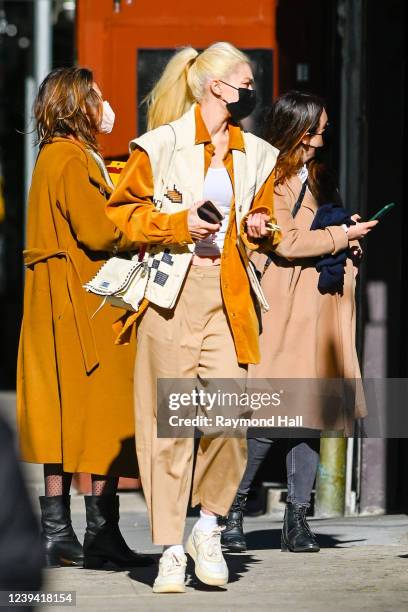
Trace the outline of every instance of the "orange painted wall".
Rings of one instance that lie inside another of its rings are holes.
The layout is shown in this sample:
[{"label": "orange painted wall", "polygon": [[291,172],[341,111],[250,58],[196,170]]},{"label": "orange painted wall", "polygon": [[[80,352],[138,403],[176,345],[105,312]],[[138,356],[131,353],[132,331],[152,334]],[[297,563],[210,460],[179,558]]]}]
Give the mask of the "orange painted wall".
[{"label": "orange painted wall", "polygon": [[77,31],[78,64],[92,69],[105,97],[109,100],[117,115],[117,122],[111,135],[101,140],[106,158],[127,154],[129,140],[136,135],[135,101],[137,97],[137,77],[136,73],[137,49],[174,48],[186,45],[203,48],[218,40],[226,40],[243,49],[274,49],[274,93],[277,93],[277,54],[275,18],[277,0],[205,0],[199,4],[181,0],[133,0],[133,5],[127,5],[126,0],[122,0],[121,13],[114,13],[112,0],[78,0]]}]

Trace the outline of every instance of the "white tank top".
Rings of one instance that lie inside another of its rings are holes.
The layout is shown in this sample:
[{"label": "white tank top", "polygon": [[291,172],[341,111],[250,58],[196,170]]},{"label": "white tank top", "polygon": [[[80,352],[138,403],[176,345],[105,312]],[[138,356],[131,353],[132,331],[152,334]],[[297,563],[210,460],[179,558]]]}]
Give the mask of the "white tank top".
[{"label": "white tank top", "polygon": [[212,201],[225,215],[219,231],[205,239],[196,242],[195,251],[196,254],[203,257],[212,256],[219,256],[223,249],[226,231],[228,226],[231,204],[233,196],[233,190],[230,178],[226,167],[218,168],[213,168],[209,167],[204,182],[203,199]]}]

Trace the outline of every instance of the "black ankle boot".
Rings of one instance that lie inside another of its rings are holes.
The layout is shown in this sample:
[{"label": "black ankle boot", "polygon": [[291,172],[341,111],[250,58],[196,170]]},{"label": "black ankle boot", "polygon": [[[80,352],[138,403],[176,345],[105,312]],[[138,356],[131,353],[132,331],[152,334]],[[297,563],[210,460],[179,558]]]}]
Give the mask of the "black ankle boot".
[{"label": "black ankle boot", "polygon": [[247,496],[238,492],[232,504],[225,522],[224,521],[225,528],[221,536],[221,541],[223,545],[231,551],[236,552],[241,552],[246,551],[246,543],[243,531],[243,514],[245,507]]},{"label": "black ankle boot", "polygon": [[82,566],[83,560],[83,549],[72,527],[70,507],[70,495],[61,496],[40,496],[42,535],[42,539],[45,555],[46,565],[50,567],[55,566]]},{"label": "black ankle boot", "polygon": [[127,545],[119,529],[119,496],[113,495],[102,495],[98,496],[85,496],[87,527],[84,542],[84,568],[93,569],[101,569],[106,562],[111,562],[122,567],[132,567],[152,565],[154,561],[151,557],[139,554],[131,550]]},{"label": "black ankle boot", "polygon": [[295,552],[318,552],[320,548],[316,541],[314,534],[311,531],[306,519],[307,505],[291,503],[287,503],[285,513],[281,541],[281,549],[284,553],[288,551]]}]

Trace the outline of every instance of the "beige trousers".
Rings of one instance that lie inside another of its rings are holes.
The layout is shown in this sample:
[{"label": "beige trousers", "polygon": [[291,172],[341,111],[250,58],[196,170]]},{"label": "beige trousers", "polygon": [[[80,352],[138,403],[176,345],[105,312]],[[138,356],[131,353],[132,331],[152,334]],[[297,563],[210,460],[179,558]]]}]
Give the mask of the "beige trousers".
[{"label": "beige trousers", "polygon": [[220,286],[220,266],[191,266],[175,309],[171,311],[150,305],[144,314],[138,328],[135,376],[136,446],[141,478],[149,514],[153,543],[165,545],[182,543],[186,516],[192,481],[192,506],[199,504],[215,513],[226,516],[234,498],[246,465],[246,440],[241,438],[201,438],[196,459],[194,464],[194,438],[157,438],[157,378],[225,378],[246,379],[247,367],[238,365],[232,336],[228,324],[223,305]]}]

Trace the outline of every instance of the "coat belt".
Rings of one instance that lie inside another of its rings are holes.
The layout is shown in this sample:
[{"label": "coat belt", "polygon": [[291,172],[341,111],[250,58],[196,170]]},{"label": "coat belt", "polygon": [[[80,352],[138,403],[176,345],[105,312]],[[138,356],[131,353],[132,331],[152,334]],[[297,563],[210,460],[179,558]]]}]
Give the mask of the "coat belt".
[{"label": "coat belt", "polygon": [[65,258],[68,264],[67,281],[79,339],[86,372],[90,374],[99,363],[95,340],[86,303],[86,293],[82,286],[82,282],[76,265],[70,254],[67,250],[55,249],[57,250],[46,250],[35,248],[23,251],[23,254],[25,267],[30,267],[54,257],[60,257]]}]

